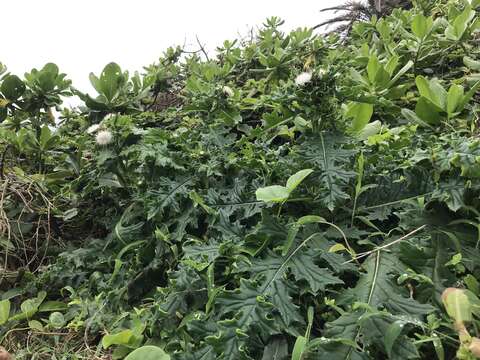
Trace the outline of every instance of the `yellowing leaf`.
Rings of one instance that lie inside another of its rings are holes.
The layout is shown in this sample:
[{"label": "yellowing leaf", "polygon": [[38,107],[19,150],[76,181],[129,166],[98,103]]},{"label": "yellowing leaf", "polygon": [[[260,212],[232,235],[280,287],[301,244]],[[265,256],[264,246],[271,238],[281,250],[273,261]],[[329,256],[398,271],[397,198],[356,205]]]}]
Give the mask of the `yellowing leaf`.
[{"label": "yellowing leaf", "polygon": [[322,217],[315,215],[307,215],[298,219],[297,223],[300,225],[302,225],[314,223],[323,223],[327,221]]},{"label": "yellowing leaf", "polygon": [[10,102],[9,100],[5,99],[0,99],[0,108],[5,108]]},{"label": "yellowing leaf", "polygon": [[271,202],[283,202],[287,200],[289,196],[290,192],[286,187],[278,185],[268,186],[269,187],[260,188],[256,190],[256,198],[258,201]]},{"label": "yellowing leaf", "polygon": [[328,252],[333,252],[333,253],[341,251],[343,251],[347,250],[345,246],[341,244],[336,244],[329,248]]},{"label": "yellowing leaf", "polygon": [[31,329],[39,331],[43,331],[44,330],[43,326],[39,321],[35,320],[32,320],[28,322],[28,325]]},{"label": "yellowing leaf", "polygon": [[468,348],[471,353],[477,358],[480,358],[480,339],[475,337],[473,337],[470,344]]},{"label": "yellowing leaf", "polygon": [[0,325],[2,325],[7,322],[9,318],[10,310],[11,305],[9,300],[3,300],[1,301],[0,302]]},{"label": "yellowing leaf", "polygon": [[468,297],[462,289],[452,288],[446,288],[442,294],[442,301],[449,316],[457,322],[459,323],[468,322],[472,321],[472,307]]},{"label": "yellowing leaf", "polygon": [[102,345],[104,349],[106,349],[113,345],[131,345],[138,342],[137,340],[142,338],[142,336],[135,335],[133,331],[129,329],[127,329],[117,333],[105,335],[102,339]]},{"label": "yellowing leaf", "polygon": [[288,192],[293,192],[304,179],[314,171],[311,169],[305,169],[299,171],[293,175],[289,177],[288,181],[287,179],[286,188],[290,191]]}]

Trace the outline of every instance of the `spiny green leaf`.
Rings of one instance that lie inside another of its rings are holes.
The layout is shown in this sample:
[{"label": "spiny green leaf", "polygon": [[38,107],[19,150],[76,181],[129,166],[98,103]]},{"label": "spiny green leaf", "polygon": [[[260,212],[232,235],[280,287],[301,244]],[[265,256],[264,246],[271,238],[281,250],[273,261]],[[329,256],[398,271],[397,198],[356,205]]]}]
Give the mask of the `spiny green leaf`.
[{"label": "spiny green leaf", "polygon": [[345,300],[349,299],[366,303],[373,307],[378,308],[385,307],[395,314],[427,314],[435,309],[427,304],[422,304],[414,300],[402,295],[402,290],[392,282],[392,275],[400,270],[404,265],[398,262],[396,257],[386,253],[380,252],[375,252],[369,256],[363,265],[366,273],[361,276],[355,288],[347,290],[343,295]]},{"label": "spiny green leaf", "polygon": [[394,344],[402,332],[403,329],[406,323],[402,320],[397,320],[388,326],[387,330],[385,334],[384,342],[387,354],[390,359],[392,356],[392,349]]},{"label": "spiny green leaf", "polygon": [[309,285],[313,293],[325,290],[326,286],[331,285],[338,285],[343,284],[342,280],[332,274],[328,269],[320,268],[313,262],[314,254],[311,250],[307,252],[299,254],[291,258],[291,265],[288,266],[297,280],[305,280]]},{"label": "spiny green leaf", "polygon": [[272,337],[267,344],[263,352],[262,360],[286,360],[288,355],[288,343],[284,337]]}]

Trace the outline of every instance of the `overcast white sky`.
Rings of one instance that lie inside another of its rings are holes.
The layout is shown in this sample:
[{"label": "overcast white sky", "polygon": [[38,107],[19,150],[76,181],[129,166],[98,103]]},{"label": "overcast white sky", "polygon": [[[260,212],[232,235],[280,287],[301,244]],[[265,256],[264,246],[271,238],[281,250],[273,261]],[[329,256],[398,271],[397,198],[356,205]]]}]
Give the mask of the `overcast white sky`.
[{"label": "overcast white sky", "polygon": [[318,11],[323,8],[341,3],[342,0],[186,0],[161,1],[143,0],[1,0],[0,32],[3,36],[0,51],[0,62],[6,64],[10,72],[20,75],[34,67],[39,68],[48,62],[54,62],[66,73],[76,87],[84,91],[92,91],[88,78],[90,72],[99,73],[108,62],[115,61],[124,69],[139,70],[144,66],[155,62],[168,46],[187,43],[192,50],[196,48],[195,35],[212,50],[226,39],[235,39],[238,33],[245,34],[250,27],[260,25],[269,16],[279,16],[285,20],[284,30],[315,25],[329,15]]}]

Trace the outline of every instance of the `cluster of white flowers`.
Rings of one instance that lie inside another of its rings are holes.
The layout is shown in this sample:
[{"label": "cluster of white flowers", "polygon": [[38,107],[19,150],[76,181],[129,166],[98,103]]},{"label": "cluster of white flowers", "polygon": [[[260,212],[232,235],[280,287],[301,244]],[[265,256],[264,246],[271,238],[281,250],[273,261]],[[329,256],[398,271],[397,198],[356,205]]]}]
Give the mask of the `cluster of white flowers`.
[{"label": "cluster of white flowers", "polygon": [[295,84],[298,86],[302,86],[311,81],[312,77],[312,73],[310,72],[301,72],[295,79]]},{"label": "cluster of white flowers", "polygon": [[98,132],[96,136],[96,140],[97,144],[102,145],[107,145],[111,143],[113,139],[113,135],[110,131],[106,130],[102,130]]},{"label": "cluster of white flowers", "polygon": [[234,91],[228,86],[223,86],[223,90],[224,94],[225,94],[230,97],[234,96]]}]

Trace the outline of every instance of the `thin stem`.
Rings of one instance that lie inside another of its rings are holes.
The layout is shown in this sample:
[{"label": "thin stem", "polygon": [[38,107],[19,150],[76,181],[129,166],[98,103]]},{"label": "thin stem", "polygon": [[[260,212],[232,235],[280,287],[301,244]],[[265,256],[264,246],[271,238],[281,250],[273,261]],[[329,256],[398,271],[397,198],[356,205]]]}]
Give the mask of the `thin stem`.
[{"label": "thin stem", "polygon": [[283,204],[285,203],[283,202],[279,204],[278,212],[277,213],[277,217],[280,217],[281,212]]},{"label": "thin stem", "polygon": [[342,264],[343,265],[362,258],[367,256],[375,252],[379,252],[379,251],[389,247],[406,239],[427,227],[426,223],[398,239],[395,240],[385,245],[383,245],[372,250],[360,254],[350,260],[347,261]]}]

